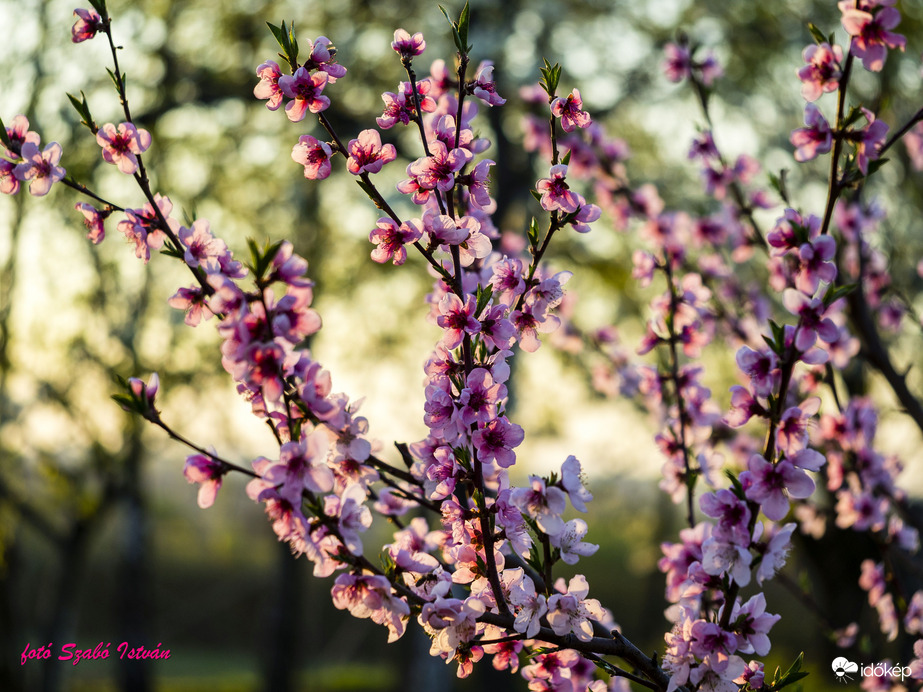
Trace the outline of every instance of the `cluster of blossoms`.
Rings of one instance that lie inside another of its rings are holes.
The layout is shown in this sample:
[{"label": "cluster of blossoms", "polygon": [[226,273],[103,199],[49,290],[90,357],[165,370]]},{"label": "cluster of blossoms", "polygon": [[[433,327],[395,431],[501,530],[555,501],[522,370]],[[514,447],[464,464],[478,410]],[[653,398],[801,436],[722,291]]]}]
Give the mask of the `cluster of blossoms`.
[{"label": "cluster of blossoms", "polygon": [[[23,181],[40,197],[58,180],[95,200],[78,204],[93,243],[104,240],[106,218],[123,213],[117,227],[145,263],[157,249],[183,260],[196,281],[168,299],[191,327],[215,318],[223,365],[252,409],[274,432],[279,452],[242,467],[196,445],[183,470],[203,508],[213,505],[228,471],[250,475],[247,495],[264,506],[277,537],[313,562],[315,576],[336,576],[331,593],[335,606],[387,628],[389,642],[401,637],[412,617],[431,636],[431,654],[456,663],[462,678],[487,654],[496,669],[522,673],[532,690],[627,690],[627,678],[658,690],[775,690],[795,680],[768,680],[760,660],[770,652],[769,632],[777,621],[761,591],[745,599],[740,590],[769,581],[786,562],[796,528],[817,538],[830,515],[837,527],[871,533],[883,551],[917,549],[917,533],[902,521],[905,498],[894,481],[901,464],[873,448],[878,416],[870,400],[854,395],[833,414],[821,411],[821,389],[828,367],[843,368],[858,351],[856,307],[877,309],[882,326],[898,326],[903,309],[889,298],[885,257],[865,240],[881,215],[877,207],[837,199],[887,149],[888,127],[869,110],[839,111],[832,128],[814,102],[829,92],[845,92],[855,56],[870,71],[880,71],[889,49],[904,48],[905,38],[891,32],[901,18],[888,0],[841,0],[842,23],[852,40],[848,49],[821,39],[804,51],[805,126],[790,136],[799,162],[831,151],[834,161],[830,200],[822,218],[787,207],[764,238],[753,212],[774,206],[765,190],[752,188],[759,167],[751,157],[724,158],[710,129],[699,133],[689,150],[719,211],[699,218],[668,210],[653,185],[630,186],[626,171],[627,145],[606,135],[584,109],[580,91],[558,95],[559,67],[546,64],[539,87],[522,94],[546,111],[526,120],[526,146],[551,164],[531,191],[548,224],[531,221],[527,244],[516,243],[494,225],[487,140],[475,134],[479,105],[502,106],[491,63],[483,62],[468,79],[467,8],[452,26],[459,52],[455,71],[435,60],[428,77],[418,80],[412,64],[427,48],[423,36],[398,29],[391,44],[407,73],[395,92],[385,92],[377,126],[342,139],[327,116],[335,83],[347,75],[329,38],[311,40],[301,55],[291,32],[271,25],[289,68],[269,59],[258,67],[254,95],[298,124],[314,113],[326,136],[301,135],[290,153],[310,181],[328,178],[337,154],[382,214],[369,234],[372,261],[403,266],[413,252],[423,258],[436,280],[426,302],[440,336],[425,363],[424,439],[399,448],[404,469],[382,461],[357,402],[333,390],[331,376],[301,344],[321,328],[306,264],[287,240],[251,249],[249,264],[240,263],[203,218],[185,226],[172,217],[172,200],[152,190],[142,161],[152,136],[133,122],[117,60],[113,73],[126,121],[97,127],[85,105],[72,100],[100,146],[102,158],[136,180],[147,202],[139,208],[119,208],[65,177],[56,142],[43,148],[23,115],[3,129],[0,192],[15,194]],[[612,329],[600,329],[589,339],[608,360],[593,378],[600,390],[640,398],[658,417],[657,445],[665,457],[661,488],[686,508],[687,527],[662,548],[669,622],[662,668],[627,641],[582,574],[554,579],[555,563],[575,564],[596,552],[583,518],[565,518],[569,506],[582,514],[591,500],[578,459],[569,455],[557,472],[514,487],[510,472],[526,433],[508,415],[510,363],[516,351],[534,352],[546,333],[562,348],[579,337],[563,290],[572,273],[552,270],[541,261],[558,231],[587,233],[605,209],[619,230],[635,229],[647,246],[634,254],[632,275],[644,288],[664,278],[636,355],[658,354],[660,365],[634,363]],[[904,599],[891,563],[867,559],[858,578],[888,637],[923,634],[923,591]],[[400,125],[418,129],[422,151],[397,187],[408,213],[393,209],[372,179],[399,156],[381,134]],[[729,412],[715,404],[699,357],[719,336],[735,345],[741,384],[731,387]],[[698,61],[695,47],[682,41],[665,48],[667,79],[693,82],[708,116],[706,92],[722,72],[712,54]],[[120,403],[172,433],[156,408],[157,375],[147,385],[133,378]],[[94,10],[76,10],[74,43],[105,33],[116,54],[104,1],[94,0]],[[377,561],[369,560],[362,540],[377,513],[399,527]],[[782,301],[744,285],[734,266],[764,258],[770,288]],[[731,485],[721,488],[719,438],[727,438]],[[835,500],[833,507],[812,500],[818,475]],[[598,207],[578,191],[577,180],[591,180]],[[612,653],[631,664],[632,674],[599,658]],[[844,141],[856,147],[839,174],[838,161]],[[763,440],[738,430],[759,421]],[[595,679],[597,666],[612,676],[610,683]],[[700,476],[712,489],[695,497]],[[782,325],[768,320],[773,311],[787,315]]]}]

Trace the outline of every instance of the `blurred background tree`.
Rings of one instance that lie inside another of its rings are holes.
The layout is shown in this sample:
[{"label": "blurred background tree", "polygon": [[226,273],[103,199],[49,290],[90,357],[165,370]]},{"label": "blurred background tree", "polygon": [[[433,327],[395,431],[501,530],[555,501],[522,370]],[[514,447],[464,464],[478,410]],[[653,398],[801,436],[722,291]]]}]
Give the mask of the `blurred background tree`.
[{"label": "blurred background tree", "polygon": [[[203,445],[223,441],[219,452],[243,464],[271,448],[269,432],[250,416],[216,361],[217,336],[208,324],[190,331],[165,301],[187,278],[173,262],[135,263],[112,222],[104,245],[94,249],[83,237],[72,194],[58,187],[47,205],[24,196],[0,201],[0,637],[0,690],[288,690],[525,687],[481,665],[474,680],[454,684],[453,670],[427,657],[428,642],[417,630],[389,648],[377,627],[333,611],[325,584],[273,542],[261,510],[242,494],[243,480],[230,478],[215,507],[200,513],[181,475],[184,451],[123,413],[109,399],[113,378],[161,373],[164,419]],[[367,399],[363,411],[389,455],[391,442],[422,439],[420,368],[436,332],[419,317],[430,279],[415,257],[405,271],[370,263],[368,233],[378,216],[343,170],[320,185],[304,180],[288,153],[299,135],[317,131],[309,120],[293,125],[252,98],[256,66],[278,52],[264,22],[294,21],[299,38],[331,37],[350,73],[331,90],[333,122],[348,137],[369,126],[403,74],[389,44],[395,27],[425,32],[428,60],[453,56],[444,18],[433,3],[413,0],[366,2],[148,2],[145,6],[114,0],[110,4],[137,123],[151,131],[155,143],[147,157],[155,187],[189,215],[203,216],[239,255],[247,237],[291,240],[308,262],[325,328],[312,343],[313,352],[333,373],[334,388]],[[721,0],[587,1],[555,2],[473,0],[474,58],[493,60],[506,108],[482,110],[481,126],[494,144],[493,188],[502,229],[521,233],[535,208],[527,190],[549,165],[523,153],[519,88],[536,82],[542,58],[563,63],[567,88],[578,86],[594,119],[631,147],[630,179],[655,183],[668,206],[703,212],[711,208],[685,150],[701,120],[692,92],[669,84],[660,74],[661,47],[680,30],[716,51],[726,73],[712,101],[718,143],[729,156],[750,153],[774,171],[788,167],[798,203],[816,209],[824,197],[823,164],[793,167],[787,133],[801,124],[803,103],[795,73],[808,41],[807,20],[843,36],[835,3],[783,0],[771,4]],[[656,570],[660,541],[674,540],[680,521],[654,481],[661,463],[645,418],[630,402],[602,400],[589,389],[590,363],[585,356],[563,356],[546,346],[516,372],[517,418],[528,432],[520,473],[556,468],[569,452],[585,462],[596,495],[590,539],[603,544],[599,554],[583,566],[596,594],[648,651],[663,646],[663,578]],[[102,40],[75,46],[68,41],[73,5],[55,0],[0,0],[0,14],[16,19],[0,57],[1,118],[25,113],[44,139],[62,143],[68,173],[128,207],[140,205],[137,189],[106,164],[63,94],[84,91],[98,123],[122,120],[105,68],[109,57]],[[568,288],[580,298],[574,320],[585,330],[616,323],[629,344],[642,332],[648,297],[630,281],[632,240],[600,222],[590,235],[556,237],[551,262],[576,273]],[[879,185],[896,193],[884,200],[890,216],[880,241],[894,247],[892,273],[899,288],[911,297],[922,287],[913,267],[923,252],[919,179],[896,149]],[[119,667],[112,659],[79,665],[16,664],[24,644],[122,642],[171,648],[170,661]],[[910,38],[907,55],[888,58],[880,117],[897,124],[920,107],[919,43],[923,6],[906,2],[900,30]],[[825,671],[829,655],[821,631],[797,616],[782,619],[773,661],[807,650],[808,667]],[[889,447],[915,465],[906,482],[921,488],[919,437],[892,407],[884,420]],[[874,630],[852,576],[824,586],[837,627],[857,617]],[[716,399],[724,405],[734,376],[726,353],[707,357]],[[412,132],[386,132],[408,162],[418,156]],[[876,102],[877,81],[858,79],[857,94]],[[400,162],[381,174],[383,190],[404,176]],[[907,341],[895,346],[906,361],[915,353]],[[808,688],[822,690],[827,678],[817,674]],[[777,611],[783,594],[771,593],[770,610]],[[781,612],[788,617],[801,606],[790,600]],[[839,550],[844,539],[833,535],[828,550]]]}]

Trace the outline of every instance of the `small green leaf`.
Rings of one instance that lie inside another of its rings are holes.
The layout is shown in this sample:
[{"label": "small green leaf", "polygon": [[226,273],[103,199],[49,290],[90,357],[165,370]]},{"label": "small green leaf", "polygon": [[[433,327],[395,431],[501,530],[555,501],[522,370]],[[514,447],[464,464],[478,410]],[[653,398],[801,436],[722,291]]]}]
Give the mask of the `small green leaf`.
[{"label": "small green leaf", "polygon": [[821,44],[827,42],[827,37],[820,30],[817,26],[812,23],[808,23],[808,28],[810,32],[816,43]]},{"label": "small green leaf", "polygon": [[119,80],[111,69],[107,67],[106,70],[109,75],[111,80],[115,86],[121,96],[121,84]]},{"label": "small green leaf", "polygon": [[89,0],[90,4],[93,8],[100,16],[104,20],[108,18],[108,14],[105,2],[105,0]]},{"label": "small green leaf", "polygon": [[867,177],[871,176],[875,173],[884,165],[890,160],[885,158],[883,159],[878,159],[868,162],[868,168]]},{"label": "small green leaf", "polygon": [[778,193],[780,197],[786,204],[790,206],[787,188],[787,169],[781,169],[778,176],[771,172],[768,173],[770,184],[774,190]]},{"label": "small green leaf", "polygon": [[462,43],[465,47],[462,53],[467,53],[469,49],[467,44],[469,32],[470,18],[470,8],[467,1],[460,14],[457,26],[458,35]]},{"label": "small green leaf", "polygon": [[530,226],[528,232],[528,238],[532,247],[536,247],[538,244],[538,240],[540,231],[536,219],[533,217],[531,220]]},{"label": "small green leaf", "polygon": [[838,286],[829,286],[827,291],[824,296],[823,300],[825,307],[828,307],[838,300],[853,292],[857,287],[856,283],[849,284]]},{"label": "small green leaf", "polygon": [[537,200],[535,201],[541,202],[542,195],[537,190],[531,189],[530,190],[530,194]]},{"label": "small green leaf", "polygon": [[0,140],[4,145],[7,149],[12,150],[12,144],[10,140],[5,126],[1,118],[0,121]]},{"label": "small green leaf", "polygon": [[492,298],[493,286],[489,284],[486,288],[479,285],[478,284],[476,298],[476,309],[474,316],[477,318],[486,307]]}]

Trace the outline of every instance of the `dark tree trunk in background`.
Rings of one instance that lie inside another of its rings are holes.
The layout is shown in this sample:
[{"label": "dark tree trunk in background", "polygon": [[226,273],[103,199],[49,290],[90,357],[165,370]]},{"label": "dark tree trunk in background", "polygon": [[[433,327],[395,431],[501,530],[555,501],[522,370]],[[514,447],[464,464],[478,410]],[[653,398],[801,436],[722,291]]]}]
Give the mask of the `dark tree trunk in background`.
[{"label": "dark tree trunk in background", "polygon": [[268,650],[265,655],[265,692],[294,692],[294,675],[305,653],[310,647],[298,646],[299,623],[302,612],[303,592],[302,594],[304,573],[299,567],[299,563],[292,554],[287,543],[279,542],[277,583],[274,591],[268,625],[269,631],[264,639],[268,644]]},{"label": "dark tree trunk in background", "polygon": [[[117,642],[112,643],[111,655],[118,656],[117,647],[123,640],[131,650],[136,647],[155,648],[159,642],[149,640],[150,627],[149,623],[150,565],[147,555],[149,548],[149,524],[141,484],[141,473],[144,456],[138,420],[133,422],[129,442],[131,448],[125,459],[125,474],[122,492],[124,524],[121,534],[122,548],[118,579],[116,604],[119,609],[119,625],[120,635]],[[148,692],[152,690],[151,661],[136,661],[125,658],[120,660],[118,675],[123,692]]]}]

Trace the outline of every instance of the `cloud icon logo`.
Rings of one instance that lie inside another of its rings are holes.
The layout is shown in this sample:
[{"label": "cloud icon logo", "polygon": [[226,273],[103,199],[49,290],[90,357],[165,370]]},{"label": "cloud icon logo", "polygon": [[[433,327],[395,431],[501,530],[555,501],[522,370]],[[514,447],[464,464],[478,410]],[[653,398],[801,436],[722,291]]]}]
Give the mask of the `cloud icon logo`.
[{"label": "cloud icon logo", "polygon": [[838,657],[832,661],[831,667],[838,680],[845,683],[847,680],[851,680],[849,673],[857,673],[859,669],[858,664],[850,661],[844,657]]}]

